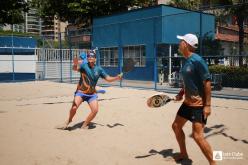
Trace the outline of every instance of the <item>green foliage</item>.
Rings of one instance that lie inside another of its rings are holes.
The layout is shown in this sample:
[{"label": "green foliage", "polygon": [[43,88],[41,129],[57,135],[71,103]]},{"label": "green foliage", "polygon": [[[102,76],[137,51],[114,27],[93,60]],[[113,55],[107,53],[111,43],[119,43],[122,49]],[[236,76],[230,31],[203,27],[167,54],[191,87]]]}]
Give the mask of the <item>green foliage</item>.
[{"label": "green foliage", "polygon": [[217,65],[208,66],[211,73],[215,73],[223,75],[222,76],[222,86],[225,87],[235,87],[244,88],[248,88],[248,69],[247,67],[243,67],[225,66]]},{"label": "green foliage", "polygon": [[229,66],[217,65],[211,65],[213,66],[209,66],[209,69],[211,73],[221,73],[236,74],[248,74],[248,68],[246,67]]},{"label": "green foliage", "polygon": [[29,33],[16,32],[10,31],[6,31],[0,30],[0,36],[13,36],[11,35],[18,37],[30,37],[34,38],[37,42],[37,47],[42,47],[43,43],[42,38],[38,35],[33,34]]},{"label": "green foliage", "polygon": [[187,9],[192,10],[198,10],[201,2],[201,0],[170,0],[172,1],[168,2],[168,5],[174,6],[175,7]]},{"label": "green foliage", "polygon": [[212,37],[207,35],[206,33],[203,37],[202,43],[203,47],[202,52],[202,56],[216,56],[221,55],[222,49],[222,47],[220,41],[217,40]]},{"label": "green foliage", "polygon": [[24,0],[1,0],[0,3],[0,24],[16,24],[23,23],[24,21],[23,13],[28,11],[28,3]]},{"label": "green foliage", "polygon": [[38,9],[40,15],[45,19],[50,19],[54,17],[56,15],[57,18],[62,21],[68,21],[73,22],[76,24],[84,26],[89,26],[92,22],[93,17],[99,16],[108,15],[118,12],[127,11],[128,7],[137,6],[148,6],[154,4],[155,0],[33,0],[32,5]]},{"label": "green foliage", "polygon": [[19,36],[32,37],[36,36],[34,34],[19,32],[13,32],[9,30],[7,31],[0,30],[0,36],[12,36],[10,35]]},{"label": "green foliage", "polygon": [[[211,0],[211,5],[214,6],[224,6],[224,11],[217,13],[216,14],[218,22],[221,24],[225,23],[227,18],[231,16],[233,16],[236,18],[237,24],[239,28],[239,55],[242,55],[244,51],[244,22],[248,17],[248,3],[243,0],[225,0],[227,1],[221,0]],[[243,60],[241,56],[239,59],[239,65],[242,66],[243,64]]]},{"label": "green foliage", "polygon": [[[33,34],[29,33],[16,32],[8,31],[4,31],[0,30],[0,36],[12,36],[12,35],[16,37],[30,37],[34,38],[37,42],[37,47],[40,48],[44,47],[46,48],[50,48],[50,46],[44,38],[43,38],[38,35]],[[54,48],[60,48],[60,42],[58,41],[49,40],[50,44],[52,44]],[[67,40],[65,40],[61,42],[61,45],[62,49],[69,48],[69,44]]]}]

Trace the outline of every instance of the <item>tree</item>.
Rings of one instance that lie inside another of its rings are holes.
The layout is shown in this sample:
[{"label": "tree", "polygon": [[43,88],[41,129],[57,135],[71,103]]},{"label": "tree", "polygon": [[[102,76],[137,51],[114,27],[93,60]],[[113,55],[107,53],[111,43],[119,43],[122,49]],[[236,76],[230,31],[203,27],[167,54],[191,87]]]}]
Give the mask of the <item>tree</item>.
[{"label": "tree", "polygon": [[[241,3],[244,3],[242,4],[241,5],[230,9],[230,13],[234,15],[236,18],[239,29],[239,56],[240,54],[239,62],[239,66],[242,66],[243,64],[243,57],[242,57],[244,50],[244,23],[245,17],[247,20],[248,16],[248,3],[245,3],[241,1],[243,0],[238,0],[238,1],[236,0],[236,1],[236,2]],[[232,0],[233,4],[235,3],[235,1],[235,0]]]},{"label": "tree", "polygon": [[[199,10],[200,4],[201,4],[201,0],[171,0],[168,4],[168,5],[172,5],[171,6],[185,9],[192,10]],[[199,39],[199,48],[201,54],[202,52],[202,35],[200,32]],[[200,24],[201,27],[201,20],[199,24]],[[200,18],[202,18],[201,16],[200,14]]]},{"label": "tree", "polygon": [[[242,66],[243,64],[243,57],[242,57],[244,50],[244,20],[248,18],[248,3],[243,0],[212,0],[211,3],[211,4],[213,7],[218,9],[219,8],[225,9],[225,12],[223,12],[219,14],[217,14],[218,18],[223,18],[219,20],[222,21],[224,20],[222,19],[227,17],[225,16],[234,16],[235,20],[236,19],[238,27],[239,27],[239,66]],[[211,6],[210,7],[211,9]]]},{"label": "tree", "polygon": [[1,0],[0,3],[0,24],[16,24],[23,23],[24,21],[24,12],[27,12],[28,10],[28,3],[24,0]]},{"label": "tree", "polygon": [[[222,51],[222,47],[220,41],[219,41],[215,39],[210,35],[207,32],[205,35],[204,33],[203,39],[202,41],[204,46],[202,50],[202,54],[200,55],[207,57],[205,56],[210,56],[212,57],[210,58],[208,58],[208,63],[211,64],[211,59],[212,58],[216,59],[215,60],[215,63],[218,63],[220,57],[217,56],[221,55]],[[222,56],[221,58],[223,58]]]},{"label": "tree", "polygon": [[208,1],[200,0],[195,0],[197,1],[189,0],[170,0],[172,1],[168,4],[175,6],[175,7],[179,7],[187,9],[197,9],[200,7],[199,4],[207,3],[208,5],[206,9],[206,6],[201,6],[201,10],[225,9],[224,10],[224,11],[214,13],[217,17],[218,21],[222,21],[227,18],[227,16],[231,14],[231,15],[235,17],[239,28],[239,56],[240,54],[239,61],[239,65],[242,66],[243,64],[243,57],[242,57],[244,50],[244,20],[247,19],[248,15],[248,3],[244,1],[247,1],[245,0],[206,0]]},{"label": "tree", "polygon": [[168,5],[174,6],[175,7],[187,9],[192,10],[198,10],[200,5],[200,0],[170,0],[172,1],[168,2]]},{"label": "tree", "polygon": [[155,1],[153,0],[33,0],[33,6],[34,6],[39,9],[38,10],[41,17],[45,18],[50,18],[56,16],[59,20],[64,21],[74,22],[76,24],[80,24],[84,23],[84,26],[88,26],[92,24],[92,21],[93,17],[99,16],[108,15],[118,12],[127,11],[129,7],[136,6],[142,6],[140,7],[153,5]]}]

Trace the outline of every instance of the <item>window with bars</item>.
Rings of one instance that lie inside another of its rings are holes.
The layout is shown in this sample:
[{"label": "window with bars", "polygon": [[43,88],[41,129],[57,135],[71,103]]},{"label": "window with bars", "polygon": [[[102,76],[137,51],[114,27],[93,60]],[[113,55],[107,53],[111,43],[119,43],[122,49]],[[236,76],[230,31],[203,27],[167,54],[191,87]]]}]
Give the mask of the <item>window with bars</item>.
[{"label": "window with bars", "polygon": [[118,49],[117,47],[114,47],[110,48],[101,48],[100,51],[100,64],[101,66],[110,67],[117,67],[118,65]]},{"label": "window with bars", "polygon": [[135,67],[145,67],[146,60],[145,47],[144,45],[138,45],[136,46],[127,46],[123,47],[123,56],[124,60],[126,58],[131,58],[136,62]]}]

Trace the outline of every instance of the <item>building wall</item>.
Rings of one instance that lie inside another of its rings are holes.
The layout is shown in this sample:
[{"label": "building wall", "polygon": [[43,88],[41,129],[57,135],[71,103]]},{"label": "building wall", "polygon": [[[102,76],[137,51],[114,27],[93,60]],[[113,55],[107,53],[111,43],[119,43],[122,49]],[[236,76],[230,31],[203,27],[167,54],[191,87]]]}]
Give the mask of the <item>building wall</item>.
[{"label": "building wall", "polygon": [[[119,58],[122,57],[122,47],[130,45],[144,45],[146,54],[146,67],[136,67],[135,70],[130,73],[130,79],[135,76],[135,79],[148,80],[153,80],[155,77],[156,71],[154,68],[154,63],[156,51],[156,45],[164,43],[169,44],[178,44],[179,40],[175,37],[178,35],[188,33],[193,33],[200,34],[200,26],[202,29],[202,36],[207,33],[214,36],[214,16],[186,10],[171,7],[163,5],[158,6],[134,10],[127,12],[110,16],[102,17],[97,18],[93,19],[93,47],[99,47],[97,48],[108,47],[119,47]],[[118,73],[119,68],[114,69],[112,68],[108,70],[111,72]],[[200,18],[202,18],[202,26],[200,23]],[[145,75],[139,73],[146,73]]]},{"label": "building wall", "polygon": [[61,33],[62,34],[61,36],[62,40],[64,40],[66,35],[65,36],[65,31],[68,24],[67,22],[62,22],[56,19],[52,20],[51,19],[51,24],[45,24],[42,20],[37,14],[37,10],[32,8],[31,8],[28,13],[26,13],[23,15],[25,20],[25,22],[21,24],[14,24],[13,27],[10,25],[1,26],[0,29],[7,30],[12,30],[16,32],[29,33],[35,34],[38,35],[44,35],[46,38],[58,41],[59,37],[59,35],[57,34]]},{"label": "building wall", "polygon": [[37,10],[32,8],[31,7],[28,13],[24,13],[23,15],[25,22],[21,24],[14,24],[13,27],[11,25],[7,25],[3,26],[3,30],[12,30],[16,32],[29,33],[40,35],[41,31],[41,20],[37,14]]},{"label": "building wall", "polygon": [[35,54],[36,40],[32,38],[26,37],[19,37],[3,36],[5,37],[0,37],[0,81],[11,80],[13,79],[13,72],[14,74],[15,80],[27,80],[34,79],[35,77],[35,65],[36,59]]},{"label": "building wall", "polygon": [[[209,33],[213,36],[215,32],[214,23],[214,16],[200,13],[161,5],[160,6],[144,9],[140,9],[120,14],[118,14],[106,17],[95,18],[93,21],[93,46],[103,47],[108,46],[127,45],[134,44],[161,43],[178,43],[177,37],[175,36],[179,34],[192,33],[200,34],[200,26],[202,29],[202,35]],[[200,16],[202,16],[202,25],[200,25]]]},{"label": "building wall", "polygon": [[208,35],[214,38],[215,30],[215,17],[212,15],[202,14],[198,12],[194,12],[186,10],[174,8],[168,8],[164,7],[163,10],[162,24],[163,28],[162,37],[162,42],[164,43],[173,44],[178,43],[178,39],[175,37],[178,35],[183,35],[187,33],[192,33],[197,35],[199,37],[201,32],[201,36]]},{"label": "building wall", "polygon": [[37,11],[38,10],[34,9],[31,8],[28,13],[25,14],[25,32],[39,35],[41,34],[41,20],[38,15],[37,12]]},{"label": "building wall", "polygon": [[58,41],[59,39],[59,34],[61,34],[61,39],[64,40],[65,40],[66,32],[66,28],[68,24],[67,22],[62,22],[54,18],[52,19],[54,20],[50,20],[48,24],[44,24],[43,22],[42,28],[42,32],[41,32],[43,36],[47,39]]},{"label": "building wall", "polygon": [[82,49],[90,49],[91,47],[91,43],[92,29],[91,27],[87,28],[83,28],[76,26],[78,25],[69,24],[67,27],[66,32],[67,30],[69,35],[67,36],[70,42],[70,46],[73,48]]},{"label": "building wall", "polygon": [[[149,8],[145,10],[143,9],[137,10],[133,10],[125,13],[119,14],[114,15],[106,17],[102,17],[93,19],[93,46],[96,45],[100,47],[110,46],[110,45],[114,46],[123,45],[128,45],[137,43],[138,44],[147,42],[151,42],[154,38],[153,29],[155,25],[153,25],[153,20],[161,14],[161,8]],[[156,26],[156,27],[161,29],[161,26]]]}]

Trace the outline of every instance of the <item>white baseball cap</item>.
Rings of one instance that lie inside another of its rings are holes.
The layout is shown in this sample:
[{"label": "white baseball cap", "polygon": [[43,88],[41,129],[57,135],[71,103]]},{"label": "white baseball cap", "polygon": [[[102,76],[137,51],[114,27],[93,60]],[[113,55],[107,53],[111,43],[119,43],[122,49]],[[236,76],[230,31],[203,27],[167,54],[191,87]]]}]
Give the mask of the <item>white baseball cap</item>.
[{"label": "white baseball cap", "polygon": [[197,48],[198,43],[198,39],[196,35],[192,34],[184,34],[186,35],[182,36],[177,35],[177,38],[181,40],[183,40],[194,48]]}]

